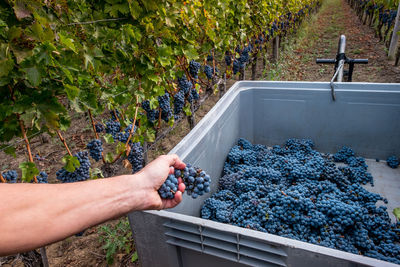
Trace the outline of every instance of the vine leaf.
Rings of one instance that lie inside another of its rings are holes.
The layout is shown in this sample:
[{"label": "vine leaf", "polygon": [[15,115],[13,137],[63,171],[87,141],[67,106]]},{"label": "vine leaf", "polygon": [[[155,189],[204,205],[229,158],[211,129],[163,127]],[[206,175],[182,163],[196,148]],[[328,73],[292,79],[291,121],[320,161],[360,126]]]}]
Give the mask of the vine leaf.
[{"label": "vine leaf", "polygon": [[92,168],[94,169],[90,169],[90,178],[93,179],[104,178],[103,174],[101,170],[97,168]]},{"label": "vine leaf", "polygon": [[30,17],[32,13],[31,12],[27,7],[25,2],[24,4],[24,1],[20,1],[18,0],[13,8],[14,8],[14,12],[18,20],[22,20],[22,19]]},{"label": "vine leaf", "polygon": [[396,207],[398,208],[393,209],[393,213],[395,216],[398,222],[399,220],[400,222],[400,207]]},{"label": "vine leaf", "polygon": [[41,81],[41,76],[39,71],[36,66],[33,67],[24,69],[27,75],[27,78],[31,85],[33,85],[35,87],[39,85]]},{"label": "vine leaf", "polygon": [[106,133],[103,137],[107,144],[114,143],[114,139],[113,139],[112,135],[107,133],[107,135]]},{"label": "vine leaf", "polygon": [[62,160],[65,165],[64,168],[66,170],[69,172],[74,172],[76,168],[78,168],[80,167],[80,163],[77,157],[68,155],[66,155]]},{"label": "vine leaf", "polygon": [[64,84],[64,87],[68,97],[71,101],[75,99],[79,94],[79,88],[75,86],[67,84]]},{"label": "vine leaf", "polygon": [[22,180],[28,182],[29,182],[35,177],[33,176],[39,175],[39,171],[36,166],[33,162],[22,162],[19,166],[19,167],[22,171]]}]

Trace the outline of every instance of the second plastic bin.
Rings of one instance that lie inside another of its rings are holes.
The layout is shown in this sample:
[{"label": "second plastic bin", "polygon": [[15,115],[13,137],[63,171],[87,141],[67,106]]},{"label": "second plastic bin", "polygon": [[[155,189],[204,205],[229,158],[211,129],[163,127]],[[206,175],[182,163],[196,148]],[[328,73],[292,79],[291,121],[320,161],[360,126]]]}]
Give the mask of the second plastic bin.
[{"label": "second plastic bin", "polygon": [[[198,124],[171,152],[179,155],[184,161],[202,168],[214,178],[212,182],[212,193],[216,191],[227,154],[241,136],[256,144],[274,145],[282,143],[289,138],[308,138],[314,141],[316,150],[327,153],[334,153],[343,145],[351,146],[360,157],[385,159],[390,155],[400,155],[400,84],[339,83],[335,85],[337,100],[332,102],[329,83],[295,82],[238,82],[228,92]],[[200,209],[207,194],[195,200],[185,195],[182,203],[176,208],[166,211],[133,212],[129,216],[140,260],[143,266],[288,266],[398,266],[393,264],[366,257],[252,230],[206,220],[199,218]],[[373,190],[382,194],[389,200],[389,209],[400,205],[400,169],[390,169],[382,162],[374,165],[375,185]]]}]

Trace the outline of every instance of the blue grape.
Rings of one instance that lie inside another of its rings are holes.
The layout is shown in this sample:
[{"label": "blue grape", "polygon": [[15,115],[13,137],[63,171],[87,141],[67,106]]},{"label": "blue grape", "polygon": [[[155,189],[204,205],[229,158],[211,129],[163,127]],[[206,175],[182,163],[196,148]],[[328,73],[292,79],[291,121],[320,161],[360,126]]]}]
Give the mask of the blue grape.
[{"label": "blue grape", "polygon": [[175,194],[178,190],[178,179],[173,174],[169,174],[171,175],[168,175],[167,179],[163,184],[158,191],[158,192],[163,199],[173,199]]},{"label": "blue grape", "polygon": [[198,75],[201,65],[201,64],[193,60],[191,60],[189,64],[189,72],[191,76],[195,79],[199,78],[198,77]]},{"label": "blue grape", "polygon": [[[400,264],[400,235],[400,223],[392,223],[388,214],[386,206],[377,206],[377,201],[382,201],[386,204],[387,200],[378,194],[367,191],[362,185],[368,182],[373,183],[373,177],[369,172],[364,158],[356,156],[350,148],[344,147],[333,156],[315,151],[312,140],[292,139],[287,140],[284,145],[271,148],[261,145],[253,145],[242,137],[229,153],[223,169],[224,176],[220,178],[217,192],[205,201],[201,209],[202,218],[230,224],[332,248],[376,258]],[[181,174],[192,181],[193,172],[184,170]],[[345,166],[338,167],[334,161],[345,162]],[[188,186],[197,197],[199,189],[195,191],[193,186]]]},{"label": "blue grape", "polygon": [[138,142],[136,143],[132,143],[130,146],[130,150],[129,154],[127,158],[130,163],[132,167],[132,172],[133,174],[139,171],[143,168],[144,158],[143,153],[144,155],[144,150],[140,143]]},{"label": "blue grape", "polygon": [[181,90],[177,93],[175,94],[174,99],[174,114],[177,115],[181,113],[183,109],[185,102],[185,95],[183,90]]},{"label": "blue grape", "polygon": [[142,107],[146,112],[148,121],[152,123],[158,119],[159,115],[159,110],[155,109],[151,109],[150,106],[150,102],[147,100],[146,100],[142,102]]},{"label": "blue grape", "polygon": [[120,123],[111,119],[106,122],[106,133],[111,134],[115,140],[117,135],[120,131],[121,126]]},{"label": "blue grape", "polygon": [[161,109],[161,119],[165,121],[166,122],[168,122],[172,115],[172,111],[170,105],[170,97],[168,92],[164,92],[166,93],[162,96],[159,96],[158,99],[159,105]]},{"label": "blue grape", "polygon": [[97,133],[100,133],[105,131],[105,129],[104,125],[100,123],[96,123],[95,125],[95,129]]},{"label": "blue grape", "polygon": [[86,147],[89,151],[90,156],[96,161],[98,161],[102,158],[102,154],[103,150],[102,141],[98,139],[94,139],[88,143]]},{"label": "blue grape", "polygon": [[389,157],[388,157],[386,161],[388,166],[392,168],[397,168],[399,165],[399,159],[395,156],[391,156]]},{"label": "blue grape", "polygon": [[178,189],[178,178],[181,178],[186,187],[185,192],[189,195],[194,199],[206,193],[210,192],[211,177],[204,171],[199,168],[191,166],[190,164],[186,164],[186,167],[183,169],[175,169],[174,174],[169,175],[167,179],[158,191],[161,197],[165,199],[170,199],[174,198],[174,194]]},{"label": "blue grape", "polygon": [[42,171],[41,171],[37,177],[38,184],[39,183],[48,183],[48,174],[46,172]]},{"label": "blue grape", "polygon": [[15,170],[9,170],[11,171],[7,171],[3,173],[2,174],[5,180],[9,183],[15,183],[17,182],[18,174]]}]

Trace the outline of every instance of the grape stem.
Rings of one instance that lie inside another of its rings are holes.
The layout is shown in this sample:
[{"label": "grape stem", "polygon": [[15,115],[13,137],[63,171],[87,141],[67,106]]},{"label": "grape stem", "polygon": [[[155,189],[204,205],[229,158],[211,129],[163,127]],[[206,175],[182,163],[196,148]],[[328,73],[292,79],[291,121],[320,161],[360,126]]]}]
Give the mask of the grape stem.
[{"label": "grape stem", "polygon": [[[25,141],[27,150],[28,152],[29,161],[33,163],[33,159],[32,155],[29,141],[26,134],[25,128],[23,122],[20,118],[19,114],[16,114],[19,121],[20,126],[23,137]],[[33,178],[35,183],[39,183],[38,182],[36,175]]]},{"label": "grape stem", "polygon": [[65,147],[67,151],[70,156],[73,156],[67,144],[65,139],[61,134],[59,130],[55,131],[57,132],[57,134],[59,137],[61,141]]},{"label": "grape stem", "polygon": [[[92,127],[95,134],[95,138],[98,139],[99,139],[98,133],[97,133],[94,121],[91,110],[92,109],[88,109],[89,116],[91,121]],[[105,164],[106,163],[104,157],[104,153],[102,150],[101,154],[103,163]]]},{"label": "grape stem", "polygon": [[1,173],[0,174],[0,180],[2,183],[6,183],[6,181]]}]

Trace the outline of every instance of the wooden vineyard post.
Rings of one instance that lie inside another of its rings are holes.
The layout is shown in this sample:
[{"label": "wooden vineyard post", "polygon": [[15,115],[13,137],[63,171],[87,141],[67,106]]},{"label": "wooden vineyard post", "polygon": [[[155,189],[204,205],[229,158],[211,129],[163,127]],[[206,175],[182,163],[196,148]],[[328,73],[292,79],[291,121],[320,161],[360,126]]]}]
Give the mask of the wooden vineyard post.
[{"label": "wooden vineyard post", "polygon": [[258,52],[254,57],[252,63],[252,78],[250,79],[255,80],[256,80],[256,76],[257,66]]},{"label": "wooden vineyard post", "polygon": [[246,63],[243,68],[240,68],[239,73],[239,80],[245,80],[245,75]]},{"label": "wooden vineyard post", "polygon": [[195,127],[195,120],[194,105],[193,100],[191,104],[190,102],[190,107],[191,115],[186,118],[188,118],[188,122],[191,130],[192,129]]},{"label": "wooden vineyard post", "polygon": [[221,98],[224,94],[226,90],[226,72],[223,77],[224,81],[223,79],[223,82],[220,82],[218,86],[219,88],[219,98]]},{"label": "wooden vineyard post", "polygon": [[279,35],[275,37],[272,42],[273,42],[273,58],[274,62],[277,62],[279,58]]},{"label": "wooden vineyard post", "polygon": [[143,144],[144,153],[143,154],[143,165],[146,166],[148,162],[148,151],[149,147],[147,141],[144,141]]},{"label": "wooden vineyard post", "polygon": [[398,33],[400,30],[400,4],[399,4],[395,21],[395,25],[393,29],[393,32],[390,44],[388,56],[389,60],[393,60],[395,56],[397,45],[398,47],[398,43],[399,37]]}]

